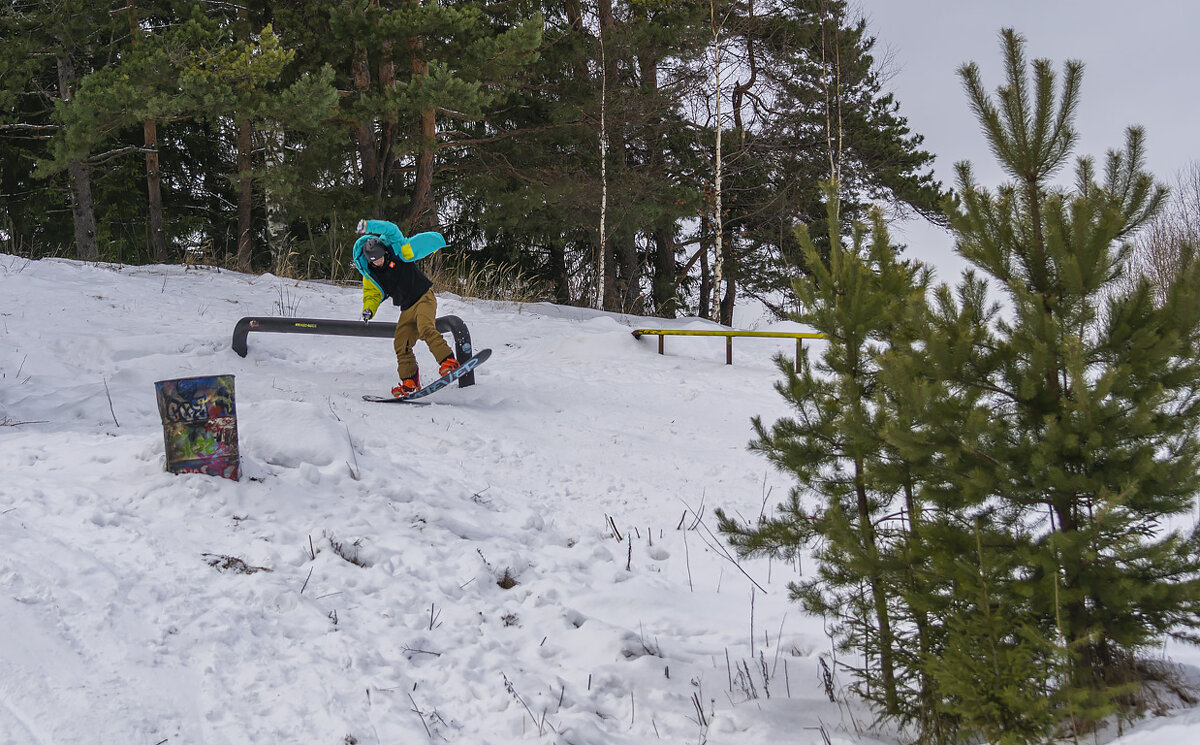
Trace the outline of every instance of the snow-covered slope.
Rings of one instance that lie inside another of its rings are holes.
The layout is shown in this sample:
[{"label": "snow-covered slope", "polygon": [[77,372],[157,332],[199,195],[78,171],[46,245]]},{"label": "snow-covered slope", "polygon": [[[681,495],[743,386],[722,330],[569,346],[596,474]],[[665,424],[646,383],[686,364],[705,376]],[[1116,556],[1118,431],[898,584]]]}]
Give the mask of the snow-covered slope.
[{"label": "snow-covered slope", "polygon": [[[782,500],[790,482],[747,448],[754,414],[770,421],[786,413],[770,355],[794,350],[787,340],[737,339],[734,366],[725,366],[722,339],[667,339],[667,356],[657,356],[655,339],[633,340],[630,328],[664,322],[546,305],[515,306],[440,296],[439,312],[465,320],[476,346],[495,350],[473,387],[442,390],[424,406],[366,404],[361,394],[387,392],[395,376],[390,340],[252,333],[244,360],[229,347],[235,321],[254,314],[357,319],[361,303],[357,289],[178,267],[116,267],[0,257],[0,743],[502,743],[536,741],[597,745],[629,743],[893,743],[887,733],[861,734],[871,718],[860,707],[827,699],[820,674],[830,652],[820,624],[787,601],[786,583],[810,567],[730,560],[713,532],[715,506],[750,517]],[[211,374],[235,375],[243,480],[167,473],[153,381]],[[1147,727],[1200,725],[1195,715],[1183,714]],[[428,377],[434,362],[421,344],[418,354]]]}]

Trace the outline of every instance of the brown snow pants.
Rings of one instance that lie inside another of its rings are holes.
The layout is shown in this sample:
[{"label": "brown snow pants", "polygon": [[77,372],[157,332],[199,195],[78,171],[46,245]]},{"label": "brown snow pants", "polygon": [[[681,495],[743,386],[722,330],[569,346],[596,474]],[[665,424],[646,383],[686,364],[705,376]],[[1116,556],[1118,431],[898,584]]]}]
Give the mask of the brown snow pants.
[{"label": "brown snow pants", "polygon": [[395,328],[394,347],[397,359],[397,370],[400,380],[418,377],[418,362],[412,350],[418,339],[423,340],[438,363],[452,355],[452,350],[436,328],[437,299],[432,289],[424,294],[411,306],[401,312]]}]

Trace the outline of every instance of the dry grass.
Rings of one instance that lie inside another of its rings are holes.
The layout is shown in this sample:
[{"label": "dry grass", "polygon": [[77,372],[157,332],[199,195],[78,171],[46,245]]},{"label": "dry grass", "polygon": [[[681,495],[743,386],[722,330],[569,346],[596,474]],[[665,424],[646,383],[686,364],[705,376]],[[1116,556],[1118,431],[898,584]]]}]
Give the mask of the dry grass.
[{"label": "dry grass", "polygon": [[203,553],[206,563],[220,572],[224,572],[228,571],[241,574],[251,574],[259,572],[269,572],[274,571],[269,568],[250,565],[240,558],[232,556],[207,553]]},{"label": "dry grass", "polygon": [[[436,254],[418,265],[432,280],[436,292],[448,292],[470,298],[520,304],[549,300],[553,295],[545,283],[530,277],[514,263],[499,263],[488,261],[481,264],[468,260],[450,260]],[[349,259],[349,248],[331,236],[329,242],[328,269],[313,256],[303,263],[293,250],[279,255],[272,271],[277,277],[301,280],[322,280],[336,283],[357,282],[359,278]],[[214,265],[231,268],[236,257],[226,255],[224,259],[214,256],[209,258]]]},{"label": "dry grass", "polygon": [[508,568],[506,568],[503,574],[497,582],[497,585],[503,589],[510,589],[518,585],[519,583],[513,576]]},{"label": "dry grass", "polygon": [[544,284],[531,278],[514,264],[499,264],[489,261],[482,264],[466,262],[449,263],[444,262],[427,267],[426,271],[434,283],[435,291],[447,291],[464,297],[520,304],[540,302],[549,298],[549,294]]}]

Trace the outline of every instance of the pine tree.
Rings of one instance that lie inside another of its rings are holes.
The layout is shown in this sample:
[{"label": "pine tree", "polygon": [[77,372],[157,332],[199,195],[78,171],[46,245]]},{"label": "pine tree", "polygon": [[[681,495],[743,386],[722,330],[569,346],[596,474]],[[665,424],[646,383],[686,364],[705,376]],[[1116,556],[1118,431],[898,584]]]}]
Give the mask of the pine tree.
[{"label": "pine tree", "polygon": [[[910,529],[920,518],[904,521],[897,516],[918,511],[904,462],[883,438],[892,423],[892,410],[885,405],[878,358],[890,340],[904,337],[907,321],[922,308],[930,271],[914,262],[897,261],[880,214],[875,214],[869,243],[865,226],[855,226],[850,245],[844,245],[838,229],[836,184],[826,186],[830,247],[827,262],[802,228],[797,239],[813,269],[813,277],[795,282],[804,309],[795,319],[826,335],[829,346],[816,368],[805,358],[797,372],[782,358],[778,364],[785,378],[776,388],[797,408],[797,415],[767,426],[758,418],[753,421],[758,438],[751,445],[782,469],[794,474],[798,483],[776,516],[765,516],[755,525],[741,524],[720,513],[720,527],[740,554],[792,556],[815,538],[816,577],[792,585],[792,594],[807,610],[825,616],[840,647],[865,655],[867,666],[851,669],[856,679],[855,689],[879,706],[881,713],[911,720],[930,707],[926,690],[912,693],[902,669],[921,657],[902,650],[900,637],[920,614],[902,600],[914,591],[913,562],[924,554],[918,531]],[[915,624],[917,637],[929,631]]]},{"label": "pine tree", "polygon": [[[953,357],[931,354],[932,375],[960,396],[959,406],[971,412],[954,422],[927,420],[947,462],[955,464],[941,496],[991,516],[993,529],[1004,529],[1021,562],[993,582],[996,594],[1023,600],[1010,632],[1028,628],[1058,645],[1065,676],[1057,682],[1058,714],[1078,730],[1129,704],[1138,676],[1135,655],[1167,634],[1193,632],[1200,624],[1200,545],[1170,522],[1189,513],[1200,486],[1200,454],[1196,437],[1200,421],[1200,270],[1190,255],[1158,308],[1146,281],[1122,291],[1119,280],[1128,263],[1129,238],[1157,209],[1164,193],[1142,169],[1143,134],[1130,128],[1124,150],[1109,152],[1101,181],[1090,158],[1078,159],[1072,188],[1053,183],[1072,150],[1082,64],[1067,63],[1056,100],[1055,79],[1047,59],[1026,63],[1023,38],[1009,29],[1002,33],[1007,81],[992,98],[984,90],[975,64],[959,70],[972,105],[996,156],[1013,180],[993,193],[974,183],[969,166],[959,166],[961,204],[951,214],[960,252],[1001,295],[1002,313],[990,307],[982,280],[967,279],[955,305],[944,293],[935,324],[956,331]],[[962,327],[961,318],[975,319],[982,327],[972,338]]]}]

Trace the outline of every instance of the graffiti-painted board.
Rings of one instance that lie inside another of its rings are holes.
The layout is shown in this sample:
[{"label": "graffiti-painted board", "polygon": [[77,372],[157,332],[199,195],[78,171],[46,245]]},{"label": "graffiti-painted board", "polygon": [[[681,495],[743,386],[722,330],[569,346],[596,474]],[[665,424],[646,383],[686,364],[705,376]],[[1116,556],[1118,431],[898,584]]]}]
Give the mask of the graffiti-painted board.
[{"label": "graffiti-painted board", "polygon": [[155,383],[158,406],[163,425],[167,470],[173,473],[200,473],[238,480],[240,475],[233,374],[159,381]]}]

